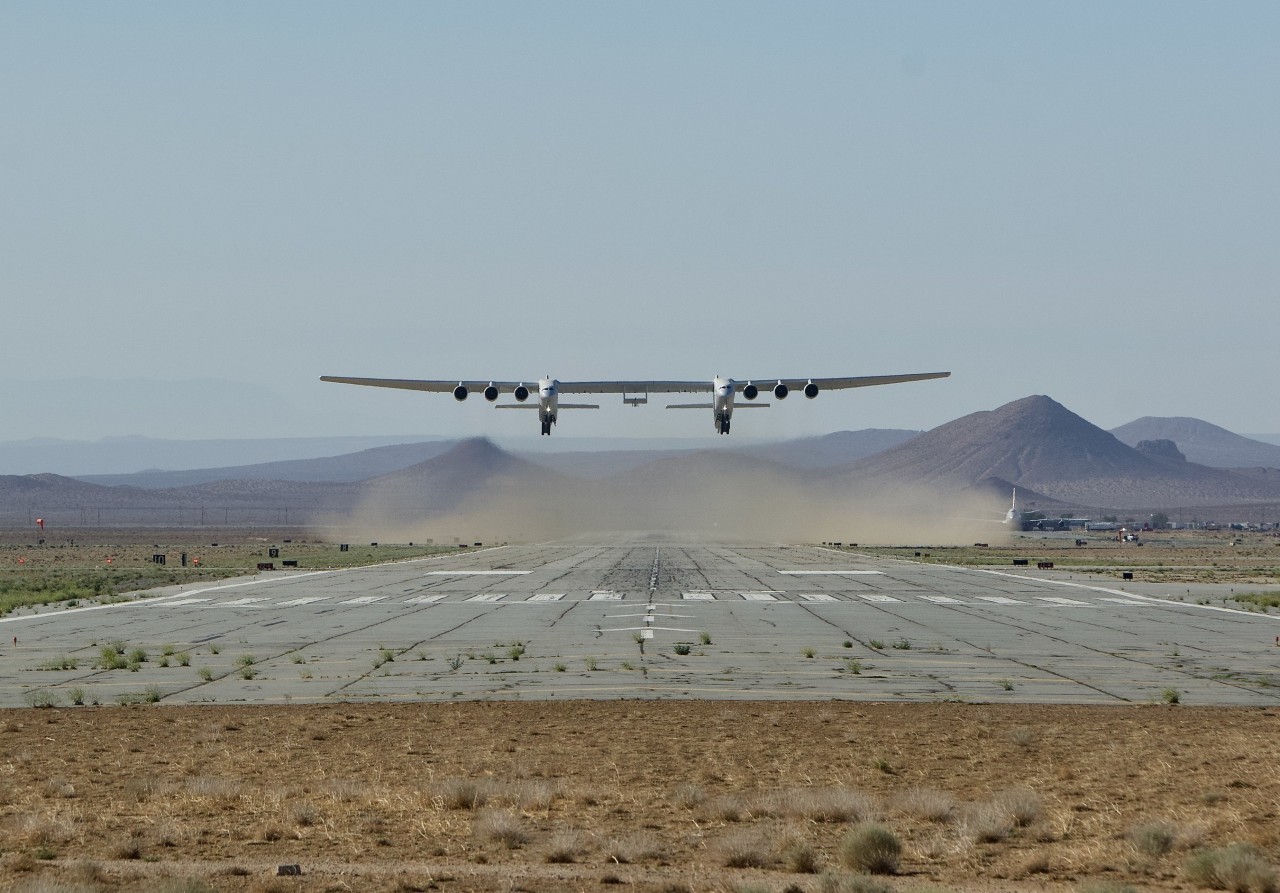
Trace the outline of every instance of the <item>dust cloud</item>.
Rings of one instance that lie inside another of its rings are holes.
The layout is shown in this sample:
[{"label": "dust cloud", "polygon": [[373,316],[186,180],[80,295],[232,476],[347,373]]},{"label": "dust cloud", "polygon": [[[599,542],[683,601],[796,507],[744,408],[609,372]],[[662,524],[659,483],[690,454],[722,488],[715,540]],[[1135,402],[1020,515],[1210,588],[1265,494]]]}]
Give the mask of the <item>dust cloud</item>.
[{"label": "dust cloud", "polygon": [[1009,535],[1002,522],[1005,508],[995,496],[973,492],[947,492],[921,485],[870,486],[754,469],[749,475],[735,474],[733,469],[702,469],[696,474],[665,475],[655,468],[646,474],[624,476],[607,481],[588,481],[560,476],[494,476],[457,499],[435,500],[416,498],[413,493],[386,489],[372,491],[351,515],[330,521],[327,534],[354,541],[462,543],[535,542],[597,536],[658,535],[709,542],[819,543],[967,545],[1004,540]]}]

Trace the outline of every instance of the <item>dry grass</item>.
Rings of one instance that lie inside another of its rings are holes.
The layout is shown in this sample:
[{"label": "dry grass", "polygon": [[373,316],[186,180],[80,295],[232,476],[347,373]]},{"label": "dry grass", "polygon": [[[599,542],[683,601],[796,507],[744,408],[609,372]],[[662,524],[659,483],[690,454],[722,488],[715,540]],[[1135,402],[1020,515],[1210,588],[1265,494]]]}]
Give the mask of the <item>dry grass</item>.
[{"label": "dry grass", "polygon": [[[1141,852],[1135,831],[1161,816],[1174,831],[1173,851],[1251,841],[1273,859],[1280,840],[1273,818],[1280,778],[1257,768],[1280,763],[1275,710],[771,703],[630,702],[389,705],[9,710],[0,732],[0,891],[37,878],[138,893],[169,877],[236,893],[282,884],[296,893],[332,890],[509,890],[513,878],[530,893],[596,888],[610,874],[633,893],[653,893],[680,882],[697,891],[750,887],[853,890],[885,883],[841,869],[823,880],[811,873],[839,865],[841,840],[854,823],[881,816],[901,845],[896,888],[990,892],[1037,888],[1067,893],[1096,880],[1158,891],[1188,890],[1179,861]],[[1238,854],[1224,862],[1235,882],[1260,891],[1265,875],[1245,872],[1248,860]],[[274,866],[287,861],[304,865],[302,879],[273,878]],[[1020,747],[1008,734],[1019,727],[1036,729],[1035,748]],[[96,863],[106,880],[71,876],[74,863]],[[880,773],[866,754],[884,754],[898,774]]]}]

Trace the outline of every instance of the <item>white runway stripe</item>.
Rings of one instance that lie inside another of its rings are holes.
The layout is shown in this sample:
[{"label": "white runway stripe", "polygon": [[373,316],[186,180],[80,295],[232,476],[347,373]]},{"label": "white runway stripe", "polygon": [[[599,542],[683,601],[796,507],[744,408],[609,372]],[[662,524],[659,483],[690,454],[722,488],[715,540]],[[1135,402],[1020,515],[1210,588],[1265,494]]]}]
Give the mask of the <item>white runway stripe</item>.
[{"label": "white runway stripe", "polygon": [[426,572],[426,575],[437,576],[485,576],[526,575],[532,571],[510,570],[439,570]]},{"label": "white runway stripe", "polygon": [[1070,607],[1083,606],[1088,606],[1088,603],[1077,600],[1064,597],[1052,597],[1036,596],[1036,600],[1049,603],[1058,606],[1066,606]]},{"label": "white runway stripe", "polygon": [[238,607],[247,606],[267,601],[269,599],[257,597],[259,598],[244,598],[216,603],[209,606],[214,607]]},{"label": "white runway stripe", "polygon": [[1015,599],[998,596],[974,596],[975,599],[995,604],[1010,605],[1024,605],[1027,603]]},{"label": "white runway stripe", "polygon": [[686,600],[713,601],[715,596],[709,592],[682,592],[682,598]]},{"label": "white runway stripe", "polygon": [[884,571],[868,570],[779,570],[778,573],[786,575],[808,576],[815,575],[884,575]]},{"label": "white runway stripe", "polygon": [[506,597],[507,593],[485,593],[465,599],[469,602],[496,602]]},{"label": "white runway stripe", "polygon": [[966,604],[962,601],[948,596],[922,595],[918,598],[934,603],[941,604]]},{"label": "white runway stripe", "polygon": [[836,602],[841,600],[833,596],[825,593],[797,593],[797,597],[812,602]]},{"label": "white runway stripe", "polygon": [[778,600],[772,592],[756,591],[743,591],[738,593],[744,600],[751,601],[756,601],[769,602]]},{"label": "white runway stripe", "polygon": [[406,600],[404,604],[427,604],[437,602],[447,598],[447,594],[432,594],[434,595],[417,596]]},{"label": "white runway stripe", "polygon": [[870,602],[881,603],[900,603],[901,600],[887,595],[868,593],[853,593],[856,597]]},{"label": "white runway stripe", "polygon": [[596,601],[618,601],[623,600],[625,594],[613,591],[593,591],[589,600]]},{"label": "white runway stripe", "polygon": [[342,604],[356,605],[371,604],[382,600],[386,598],[386,596],[362,596],[342,601]]},{"label": "white runway stripe", "polygon": [[186,598],[177,600],[160,603],[157,605],[161,607],[179,606],[211,602],[210,598]]},{"label": "white runway stripe", "polygon": [[286,601],[280,602],[278,606],[283,607],[295,607],[322,601],[328,600],[329,596],[312,596],[293,599]]},{"label": "white runway stripe", "polygon": [[529,602],[553,602],[561,600],[565,594],[563,593],[539,593],[531,596],[526,600]]}]

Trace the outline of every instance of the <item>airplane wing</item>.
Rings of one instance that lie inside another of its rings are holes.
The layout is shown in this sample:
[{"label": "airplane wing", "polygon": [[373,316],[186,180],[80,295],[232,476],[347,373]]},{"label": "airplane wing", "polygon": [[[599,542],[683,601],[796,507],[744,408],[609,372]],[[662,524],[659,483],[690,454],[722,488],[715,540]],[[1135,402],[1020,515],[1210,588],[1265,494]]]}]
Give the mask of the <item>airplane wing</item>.
[{"label": "airplane wing", "polygon": [[802,390],[810,381],[821,390],[836,390],[950,377],[951,372],[933,372],[928,373],[832,378],[771,378],[737,379],[736,382],[750,381],[762,388],[780,382],[791,390]]},{"label": "airplane wing", "polygon": [[492,383],[501,390],[508,391],[522,384],[536,392],[538,383],[536,378],[521,382],[510,381],[418,380],[321,376],[321,381],[380,387],[415,390],[439,393],[451,393],[460,385],[473,392],[481,392]]},{"label": "airplane wing", "polygon": [[650,392],[651,393],[681,393],[706,392],[712,387],[709,379],[692,381],[599,381],[559,382],[560,393],[584,393],[601,394]]},{"label": "airplane wing", "polygon": [[[790,378],[768,377],[734,380],[738,386],[750,381],[760,387],[771,387],[780,381],[789,389],[800,391],[811,382],[821,390],[834,390],[890,384],[949,377],[951,372],[931,372],[891,375],[829,378]],[[690,381],[609,381],[559,382],[560,393],[704,393],[711,388],[711,381],[705,379]]]}]

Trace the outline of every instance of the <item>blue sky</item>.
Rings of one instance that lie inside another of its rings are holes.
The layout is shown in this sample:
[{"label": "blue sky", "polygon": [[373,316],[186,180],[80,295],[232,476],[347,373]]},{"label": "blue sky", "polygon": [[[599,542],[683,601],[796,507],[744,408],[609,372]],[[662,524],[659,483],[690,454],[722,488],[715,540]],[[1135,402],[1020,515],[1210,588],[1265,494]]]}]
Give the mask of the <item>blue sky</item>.
[{"label": "blue sky", "polygon": [[[1127,3],[688,3],[0,4],[0,278],[7,319],[0,383],[29,397],[0,424],[0,441],[32,437],[313,435],[386,432],[536,434],[535,419],[432,396],[319,384],[319,374],[438,378],[679,378],[870,374],[951,369],[951,380],[827,395],[737,420],[735,433],[788,436],[861,427],[924,428],[1040,392],[1107,428],[1143,415],[1193,415],[1238,431],[1280,431],[1280,405],[1272,385],[1280,292],[1280,5]],[[709,416],[607,407],[562,419],[559,433],[713,435]],[[208,411],[144,412],[156,392],[196,381]],[[112,412],[75,413],[65,396],[86,378],[119,403]],[[258,411],[234,411],[247,389],[263,395]]]}]

